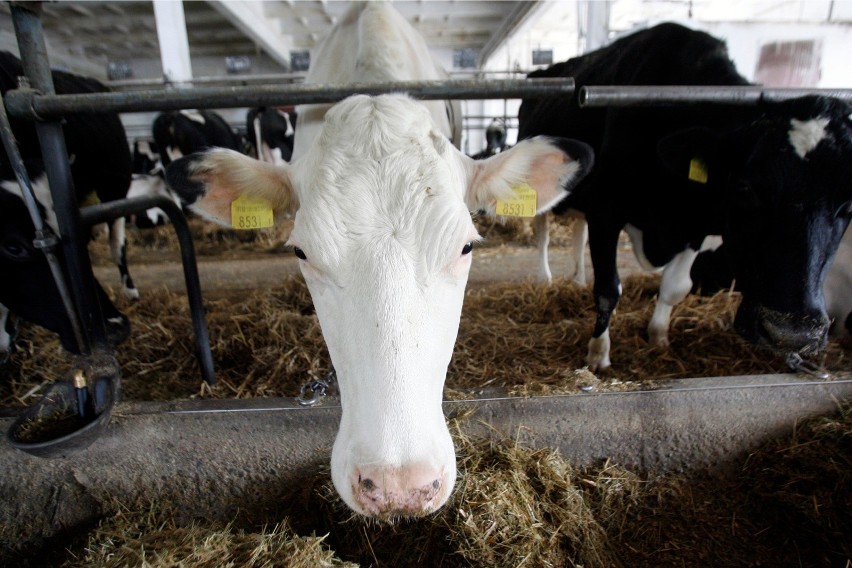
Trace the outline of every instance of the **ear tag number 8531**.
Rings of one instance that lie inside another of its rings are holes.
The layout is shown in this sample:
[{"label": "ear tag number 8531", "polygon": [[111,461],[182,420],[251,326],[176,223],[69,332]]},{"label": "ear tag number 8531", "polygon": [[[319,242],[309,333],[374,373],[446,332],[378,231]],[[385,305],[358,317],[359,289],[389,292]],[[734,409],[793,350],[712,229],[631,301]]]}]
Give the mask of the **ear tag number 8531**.
[{"label": "ear tag number 8531", "polygon": [[504,199],[498,199],[496,203],[496,215],[519,217],[535,217],[537,206],[537,193],[529,184],[524,183],[513,188],[514,196]]},{"label": "ear tag number 8531", "polygon": [[272,227],[274,223],[272,208],[267,201],[241,196],[231,203],[231,224],[234,229],[258,229]]}]

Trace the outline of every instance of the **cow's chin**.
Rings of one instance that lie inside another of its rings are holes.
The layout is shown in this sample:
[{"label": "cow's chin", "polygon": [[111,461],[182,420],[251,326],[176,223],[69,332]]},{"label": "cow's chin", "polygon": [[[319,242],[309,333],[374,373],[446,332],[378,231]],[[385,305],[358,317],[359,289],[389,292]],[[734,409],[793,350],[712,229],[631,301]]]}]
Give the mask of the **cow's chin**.
[{"label": "cow's chin", "polygon": [[369,519],[389,523],[404,519],[427,516],[439,510],[451,496],[456,480],[455,456],[451,441],[449,454],[440,466],[432,462],[416,461],[402,465],[381,465],[374,462],[359,466],[355,464],[355,454],[343,448],[338,437],[332,452],[331,475],[334,486],[342,501],[354,512]]},{"label": "cow's chin", "polygon": [[829,321],[825,313],[818,315],[794,314],[774,310],[758,304],[748,303],[744,300],[735,316],[734,327],[738,334],[751,343],[783,355],[795,352],[804,355],[811,355],[819,352],[826,346],[828,338]]}]

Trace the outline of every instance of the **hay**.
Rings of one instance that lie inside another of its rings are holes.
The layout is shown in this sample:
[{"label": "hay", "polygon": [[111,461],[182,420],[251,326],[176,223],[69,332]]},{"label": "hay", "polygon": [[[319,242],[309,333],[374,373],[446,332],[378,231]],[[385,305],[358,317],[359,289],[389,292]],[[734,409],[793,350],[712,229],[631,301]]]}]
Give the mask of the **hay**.
[{"label": "hay", "polygon": [[852,503],[852,406],[845,406],[839,416],[817,418],[802,423],[792,439],[775,441],[754,452],[735,476],[724,478],[688,478],[676,475],[642,477],[608,462],[580,470],[565,461],[555,450],[524,448],[513,442],[472,440],[461,435],[457,420],[451,424],[458,450],[460,479],[451,501],[432,517],[389,524],[368,523],[352,516],[332,493],[327,471],[303,483],[299,491],[271,517],[235,520],[230,523],[196,520],[180,521],[184,514],[169,506],[140,507],[133,512],[121,507],[86,538],[70,547],[64,566],[183,566],[188,568],[213,565],[280,566],[337,566],[348,562],[363,566],[583,567],[587,568],[683,566],[844,566],[852,557],[850,507]]},{"label": "hay", "polygon": [[117,513],[101,522],[89,536],[83,551],[70,553],[66,566],[87,566],[114,567],[137,566],[219,568],[224,566],[255,567],[351,567],[356,565],[340,561],[323,543],[323,537],[302,537],[294,534],[286,520],[269,527],[262,527],[254,532],[235,527],[233,522],[225,524],[193,522],[183,527],[175,522],[176,508],[167,504],[153,504],[139,511],[132,512],[122,508]]},{"label": "hay", "polygon": [[[577,373],[583,368],[593,320],[591,290],[561,279],[553,285],[498,283],[468,289],[446,384],[448,391],[472,393],[487,387],[498,387],[522,395],[654,387],[663,379],[789,372],[784,359],[744,343],[730,327],[740,296],[725,291],[707,299],[692,295],[674,310],[668,350],[649,346],[644,330],[651,315],[658,280],[655,276],[635,275],[625,279],[624,294],[611,327],[613,369],[596,376]],[[130,304],[116,300],[131,320],[131,338],[118,350],[125,400],[170,400],[190,397],[237,398],[297,395],[303,383],[324,376],[331,364],[307,288],[300,277],[292,277],[276,288],[207,297],[205,304],[218,383],[212,390],[202,385],[195,355],[191,323],[185,295],[162,290],[146,290],[142,301]],[[52,333],[24,324],[11,364],[0,368],[0,405],[32,405],[44,386],[65,372],[71,363]],[[814,361],[841,376],[849,376],[849,351],[834,342]]]}]

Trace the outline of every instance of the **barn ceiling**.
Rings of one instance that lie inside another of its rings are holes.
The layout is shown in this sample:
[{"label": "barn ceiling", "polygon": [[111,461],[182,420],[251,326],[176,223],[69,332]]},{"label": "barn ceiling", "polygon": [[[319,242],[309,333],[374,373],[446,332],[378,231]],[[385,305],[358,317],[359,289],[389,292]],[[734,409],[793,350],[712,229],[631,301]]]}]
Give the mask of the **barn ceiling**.
[{"label": "barn ceiling", "polygon": [[[342,15],[350,2],[327,0],[225,0],[221,1],[192,1],[183,3],[191,58],[251,55],[263,52],[283,66],[289,65],[291,50],[309,50]],[[51,51],[61,51],[64,58],[74,57],[95,62],[102,68],[109,61],[143,58],[159,59],[159,48],[153,2],[137,0],[107,1],[63,0],[43,3],[43,24]],[[393,1],[394,6],[423,34],[432,48],[455,48],[494,49],[539,2],[447,0]],[[11,32],[8,3],[3,2],[2,7],[3,30]]]},{"label": "barn ceiling", "polygon": [[[292,50],[309,50],[343,14],[350,2],[334,0],[210,0],[183,2],[191,58],[266,55],[281,70],[288,70]],[[43,3],[43,20],[51,61],[55,66],[105,79],[107,63],[141,59],[160,61],[160,54],[153,4],[150,0],[63,0]],[[563,34],[573,29],[576,34],[579,1],[397,0],[392,3],[424,35],[431,48],[445,49],[471,48],[479,54],[479,61],[483,61],[523,26],[538,20],[552,20],[550,33]],[[677,18],[716,21],[752,20],[794,22],[852,23],[852,0],[609,0],[610,31],[627,30],[648,21]],[[7,1],[0,4],[0,48],[17,51]],[[547,28],[547,22],[539,22],[535,29]]]}]

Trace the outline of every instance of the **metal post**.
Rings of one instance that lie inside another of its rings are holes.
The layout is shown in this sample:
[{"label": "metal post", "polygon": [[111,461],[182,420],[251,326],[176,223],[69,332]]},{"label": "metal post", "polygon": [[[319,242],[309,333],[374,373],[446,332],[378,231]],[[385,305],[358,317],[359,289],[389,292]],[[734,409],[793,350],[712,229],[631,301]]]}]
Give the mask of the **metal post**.
[{"label": "metal post", "polygon": [[146,197],[128,198],[83,208],[81,212],[83,222],[90,226],[134,213],[141,213],[150,208],[160,207],[169,218],[178,237],[191,316],[192,317],[196,348],[196,353],[201,369],[202,379],[211,386],[216,382],[207,324],[203,305],[200,282],[191,233],[183,213],[175,202],[162,196],[148,196]]},{"label": "metal post", "polygon": [[[70,286],[83,331],[83,345],[77,345],[81,354],[91,354],[93,349],[110,350],[103,317],[95,292],[96,285],[87,250],[87,239],[82,236],[79,211],[63,134],[60,121],[55,120],[36,122],[36,128],[59,227]],[[40,15],[41,2],[24,3],[12,2],[11,13],[21,55],[23,69],[33,88],[47,95],[54,95],[55,91],[49,66]]]}]

